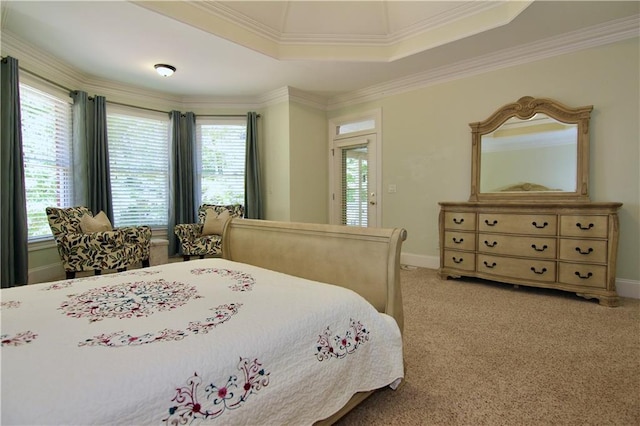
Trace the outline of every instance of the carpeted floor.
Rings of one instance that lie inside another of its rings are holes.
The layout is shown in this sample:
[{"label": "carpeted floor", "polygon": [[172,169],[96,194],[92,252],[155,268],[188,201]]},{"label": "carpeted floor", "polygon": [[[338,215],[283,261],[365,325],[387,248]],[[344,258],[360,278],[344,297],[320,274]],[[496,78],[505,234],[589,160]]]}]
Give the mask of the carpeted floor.
[{"label": "carpeted floor", "polygon": [[339,426],[364,425],[640,425],[640,300],[622,298],[620,307],[608,308],[565,292],[507,285],[477,280],[439,280],[435,270],[418,268],[401,272],[405,314],[405,344],[406,378],[404,385],[397,392],[385,389],[376,393],[338,422]]}]

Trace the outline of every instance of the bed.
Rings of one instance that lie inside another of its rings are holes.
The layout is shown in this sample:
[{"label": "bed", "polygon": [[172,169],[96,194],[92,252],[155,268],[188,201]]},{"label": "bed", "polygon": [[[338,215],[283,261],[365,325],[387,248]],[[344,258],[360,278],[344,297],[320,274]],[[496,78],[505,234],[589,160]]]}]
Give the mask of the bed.
[{"label": "bed", "polygon": [[224,226],[222,258],[180,262],[129,271],[2,290],[2,405],[1,424],[295,424],[332,424],[375,390],[388,386],[396,388],[404,377],[402,346],[403,311],[399,275],[400,248],[407,233],[402,229],[379,229],[241,219],[233,219]]}]

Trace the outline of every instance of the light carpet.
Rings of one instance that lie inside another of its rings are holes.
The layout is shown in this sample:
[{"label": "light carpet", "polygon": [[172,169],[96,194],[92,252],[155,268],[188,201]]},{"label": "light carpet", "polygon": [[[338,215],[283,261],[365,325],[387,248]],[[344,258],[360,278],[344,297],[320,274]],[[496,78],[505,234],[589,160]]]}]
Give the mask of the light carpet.
[{"label": "light carpet", "polygon": [[586,300],[571,293],[494,283],[480,280],[440,280],[434,269],[401,270],[405,317],[404,343],[406,367],[406,381],[398,391],[386,389],[377,392],[338,422],[340,426],[363,425],[640,425],[640,300],[623,298],[618,308],[601,307],[595,300]]}]

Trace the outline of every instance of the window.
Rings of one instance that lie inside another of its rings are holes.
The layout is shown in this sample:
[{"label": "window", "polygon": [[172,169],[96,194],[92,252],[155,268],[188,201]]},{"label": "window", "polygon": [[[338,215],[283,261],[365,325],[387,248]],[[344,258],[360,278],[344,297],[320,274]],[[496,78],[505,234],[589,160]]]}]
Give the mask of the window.
[{"label": "window", "polygon": [[107,105],[107,122],[110,174],[111,182],[114,222],[114,226],[133,226],[137,225],[164,226],[168,225],[169,155],[169,118],[167,114],[142,112],[136,109]]},{"label": "window", "polygon": [[52,236],[45,210],[48,206],[69,207],[73,204],[72,129],[71,98],[62,94],[54,95],[20,83],[20,93],[26,201],[29,240]]},{"label": "window", "polygon": [[198,157],[200,161],[198,168],[198,173],[201,186],[201,202],[219,204],[244,204],[244,186],[246,143],[246,118],[231,120],[199,120],[196,127],[197,147]]},{"label": "window", "polygon": [[337,126],[336,130],[338,135],[345,135],[345,134],[357,132],[369,130],[375,130],[376,124],[374,119],[366,119],[364,120],[347,123]]}]

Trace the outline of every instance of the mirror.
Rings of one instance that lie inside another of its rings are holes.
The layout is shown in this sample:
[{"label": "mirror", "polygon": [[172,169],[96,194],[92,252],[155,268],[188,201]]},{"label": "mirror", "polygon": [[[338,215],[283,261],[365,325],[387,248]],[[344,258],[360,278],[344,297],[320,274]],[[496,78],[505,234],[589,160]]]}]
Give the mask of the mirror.
[{"label": "mirror", "polygon": [[588,178],[589,122],[592,106],[570,108],[550,99],[542,98],[523,97],[515,103],[505,105],[483,122],[471,123],[472,133],[472,180],[470,201],[497,200],[565,200],[588,201]]}]

